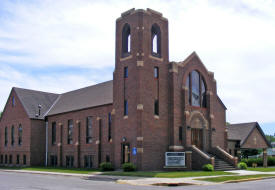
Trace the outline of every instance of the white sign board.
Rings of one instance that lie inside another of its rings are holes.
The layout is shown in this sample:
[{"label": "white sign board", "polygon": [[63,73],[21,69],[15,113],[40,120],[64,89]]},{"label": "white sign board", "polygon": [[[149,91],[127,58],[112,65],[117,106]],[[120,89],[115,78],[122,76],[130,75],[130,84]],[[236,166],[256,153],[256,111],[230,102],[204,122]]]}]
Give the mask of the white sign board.
[{"label": "white sign board", "polygon": [[182,167],[185,166],[185,152],[166,152],[165,155],[165,162],[166,166],[178,166]]}]

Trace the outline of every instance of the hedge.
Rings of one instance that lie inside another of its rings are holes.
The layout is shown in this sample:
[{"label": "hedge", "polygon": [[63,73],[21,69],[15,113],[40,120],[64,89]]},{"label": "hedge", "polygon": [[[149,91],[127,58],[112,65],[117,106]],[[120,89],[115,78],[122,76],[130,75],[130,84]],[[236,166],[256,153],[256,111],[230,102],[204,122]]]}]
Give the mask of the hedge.
[{"label": "hedge", "polygon": [[[252,167],[252,164],[255,163],[258,165],[256,166],[263,166],[263,158],[247,158],[249,159],[245,158],[247,159],[241,159],[241,163],[242,162],[246,163],[248,167]],[[275,157],[268,157],[268,166],[275,166]]]}]

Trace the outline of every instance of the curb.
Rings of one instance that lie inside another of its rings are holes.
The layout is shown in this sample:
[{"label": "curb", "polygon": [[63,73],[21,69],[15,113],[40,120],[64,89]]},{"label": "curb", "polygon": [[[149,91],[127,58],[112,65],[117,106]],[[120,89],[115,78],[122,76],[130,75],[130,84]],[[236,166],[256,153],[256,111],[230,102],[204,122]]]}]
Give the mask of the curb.
[{"label": "curb", "polygon": [[96,175],[82,174],[78,174],[66,173],[50,172],[36,171],[20,170],[0,170],[0,171],[4,172],[17,173],[23,173],[34,174],[49,175],[57,175],[71,177],[92,177]]},{"label": "curb", "polygon": [[271,179],[275,178],[275,176],[271,176],[269,177],[263,177],[253,178],[247,179],[233,180],[228,181],[224,182],[221,182],[221,184],[228,183],[236,183],[245,182],[254,181],[267,179]]}]

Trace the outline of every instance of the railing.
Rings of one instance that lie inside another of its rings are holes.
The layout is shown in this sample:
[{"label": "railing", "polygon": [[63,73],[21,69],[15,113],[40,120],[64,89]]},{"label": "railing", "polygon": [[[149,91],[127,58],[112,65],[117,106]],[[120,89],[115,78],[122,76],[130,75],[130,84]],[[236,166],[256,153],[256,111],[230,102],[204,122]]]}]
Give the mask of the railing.
[{"label": "railing", "polygon": [[215,162],[214,157],[211,157],[199,149],[194,145],[190,146],[189,148],[192,152],[192,168],[194,169],[201,170],[203,165],[206,164],[212,164],[214,167],[214,160]]},{"label": "railing", "polygon": [[214,154],[215,155],[216,155],[221,158],[233,165],[235,167],[237,167],[238,162],[238,158],[236,157],[234,157],[221,148],[222,147],[217,146],[213,148],[212,148],[210,152]]}]

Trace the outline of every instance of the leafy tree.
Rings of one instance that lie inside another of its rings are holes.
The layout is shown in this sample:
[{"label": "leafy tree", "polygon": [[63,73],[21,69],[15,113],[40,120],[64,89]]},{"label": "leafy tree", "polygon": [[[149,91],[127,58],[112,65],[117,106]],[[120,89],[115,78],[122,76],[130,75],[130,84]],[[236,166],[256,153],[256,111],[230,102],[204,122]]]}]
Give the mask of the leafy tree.
[{"label": "leafy tree", "polygon": [[267,140],[270,142],[275,142],[275,136],[270,135],[266,135]]}]

